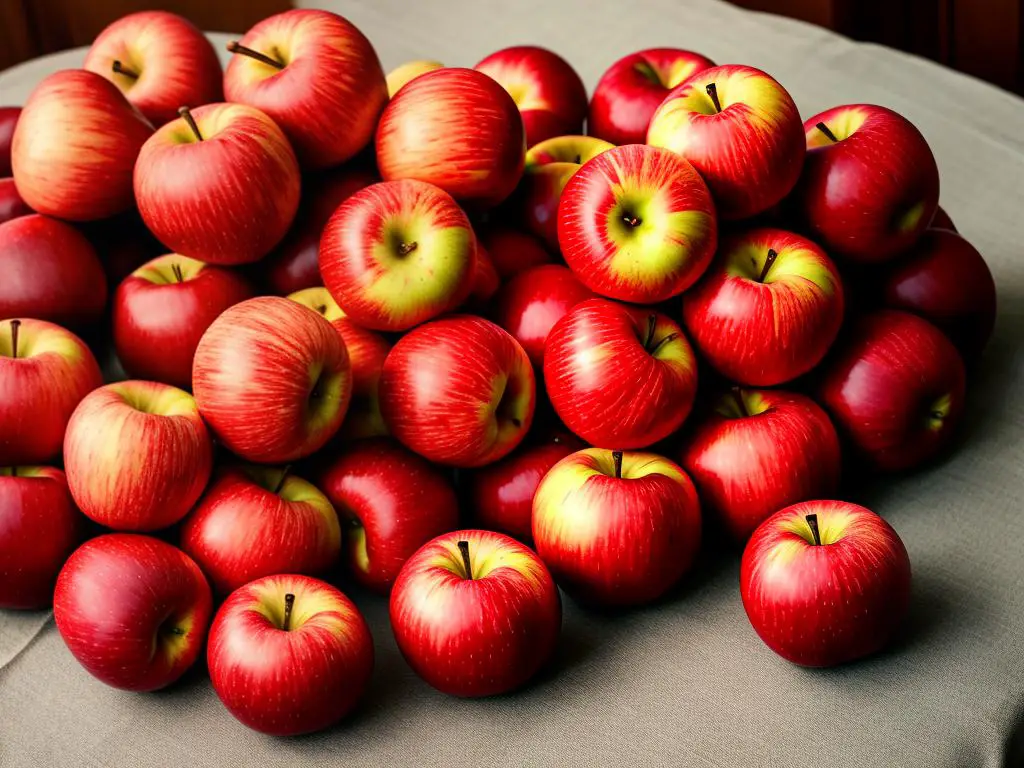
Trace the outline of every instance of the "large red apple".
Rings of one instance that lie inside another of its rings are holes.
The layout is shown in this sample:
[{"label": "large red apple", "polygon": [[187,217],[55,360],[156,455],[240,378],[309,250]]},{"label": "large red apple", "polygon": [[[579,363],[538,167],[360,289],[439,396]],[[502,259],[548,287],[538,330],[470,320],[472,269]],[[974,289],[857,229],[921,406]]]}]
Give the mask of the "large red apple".
[{"label": "large red apple", "polygon": [[14,178],[0,178],[0,225],[13,219],[29,215],[33,212],[18,193]]},{"label": "large red apple", "polygon": [[23,108],[16,106],[1,106],[0,111],[0,177],[10,177],[12,173],[12,143],[16,125]]}]

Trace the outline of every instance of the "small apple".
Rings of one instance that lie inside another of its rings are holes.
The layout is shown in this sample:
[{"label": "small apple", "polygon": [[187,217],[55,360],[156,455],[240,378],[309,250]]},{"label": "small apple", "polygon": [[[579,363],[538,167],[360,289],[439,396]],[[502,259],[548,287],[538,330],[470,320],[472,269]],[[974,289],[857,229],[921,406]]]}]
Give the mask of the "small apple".
[{"label": "small apple", "polygon": [[17,106],[0,106],[0,177],[12,177],[12,143],[16,125],[20,116],[22,108]]},{"label": "small apple", "polygon": [[29,215],[34,212],[23,200],[17,190],[16,184],[13,178],[0,178],[0,225],[13,219]]},{"label": "small apple", "polygon": [[393,97],[405,84],[421,75],[444,67],[443,63],[433,60],[413,60],[399,66],[387,74],[386,81],[389,99]]},{"label": "small apple", "polygon": [[501,225],[489,225],[477,229],[479,241],[488,253],[501,281],[506,281],[514,275],[531,267],[554,262],[553,257],[536,238],[527,233]]}]

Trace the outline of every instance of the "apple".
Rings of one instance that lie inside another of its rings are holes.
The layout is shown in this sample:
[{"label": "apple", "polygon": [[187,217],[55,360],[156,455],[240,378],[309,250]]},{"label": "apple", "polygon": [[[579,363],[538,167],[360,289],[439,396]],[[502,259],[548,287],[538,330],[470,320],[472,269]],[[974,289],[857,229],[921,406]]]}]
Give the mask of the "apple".
[{"label": "apple", "polygon": [[236,590],[219,609],[210,630],[207,657],[213,689],[232,715],[250,728],[273,736],[291,736],[320,730],[335,724],[351,712],[369,685],[374,662],[373,640],[365,620],[351,601],[333,586],[309,577],[294,574],[263,577]]},{"label": "apple", "polygon": [[571,270],[561,265],[548,264],[531,268],[516,275],[501,288],[497,298],[496,322],[513,336],[523,347],[535,368],[539,370],[543,367],[545,342],[551,329],[564,315],[581,302],[594,297],[593,293],[580,282]]},{"label": "apple", "polygon": [[522,271],[538,265],[552,263],[554,260],[552,256],[537,239],[529,234],[506,226],[492,224],[476,229],[480,244],[485,248],[498,274],[501,281],[505,281]]},{"label": "apple", "polygon": [[504,534],[475,530],[464,530],[442,535],[427,543],[404,564],[390,597],[390,619],[399,650],[415,672],[433,687],[452,696],[485,697],[509,692],[525,685],[554,654],[561,626],[561,602],[557,588],[543,562],[528,548]]},{"label": "apple", "polygon": [[69,493],[64,473],[56,468],[44,466],[0,466],[0,609],[42,609],[50,606],[58,573],[83,537],[84,520],[76,509]]},{"label": "apple", "polygon": [[25,203],[19,194],[13,178],[0,178],[0,225],[15,218],[30,215],[33,211]]},{"label": "apple", "polygon": [[949,229],[928,229],[908,253],[893,261],[883,283],[883,303],[889,308],[906,310],[922,316],[940,328],[955,344],[965,359],[975,358],[982,351],[992,335],[996,313],[996,285],[983,256],[965,239]]},{"label": "apple", "polygon": [[829,497],[838,490],[841,468],[840,444],[835,429],[825,412],[807,396],[777,390],[750,390],[737,387],[730,394],[719,397],[705,419],[693,430],[681,452],[680,463],[695,483],[705,510],[716,517],[731,537],[738,543],[745,543],[758,525],[781,508],[809,499]]},{"label": "apple", "polygon": [[124,97],[116,86],[95,73],[82,70],[62,70],[44,78],[30,96],[17,122],[12,145],[12,169],[19,194],[28,206],[40,213],[74,221],[87,221],[106,218],[127,210],[133,206],[132,173],[140,150],[153,133],[153,127]]},{"label": "apple", "polygon": [[936,207],[935,214],[929,226],[930,229],[941,229],[950,230],[954,232],[958,231],[953,221],[947,212],[940,205]]},{"label": "apple", "polygon": [[389,100],[406,84],[420,75],[445,67],[442,63],[433,60],[413,60],[399,66],[387,74],[386,81]]},{"label": "apple", "polygon": [[474,264],[470,294],[468,298],[468,304],[472,307],[483,310],[487,308],[501,286],[501,280],[493,261],[483,245],[476,238],[474,253]]},{"label": "apple", "polygon": [[385,361],[379,388],[382,414],[390,433],[404,445],[430,461],[460,467],[482,466],[504,457],[520,443],[531,426],[536,400],[535,377],[527,354],[512,336],[490,321],[474,316],[462,315],[438,319],[412,330],[398,341]]},{"label": "apple", "polygon": [[69,419],[82,398],[103,384],[101,371],[92,353],[81,339],[69,331],[45,321],[30,319],[0,320],[0,466],[40,464],[60,456]]},{"label": "apple", "polygon": [[64,444],[64,461],[68,484],[75,502],[85,515],[100,524],[119,531],[154,531],[174,524],[185,516],[202,494],[211,473],[213,444],[192,396],[180,389],[161,383],[129,380],[103,386],[87,395],[76,408],[68,424]]},{"label": "apple", "polygon": [[263,112],[241,104],[210,104],[191,111],[183,106],[182,117],[161,127],[142,148],[135,167],[134,187],[140,213],[147,226],[170,250],[211,264],[234,265],[255,261],[266,255],[285,235],[296,214],[300,195],[299,170],[293,150],[279,127]]},{"label": "apple", "polygon": [[289,469],[250,465],[226,468],[219,471],[202,497],[182,524],[180,536],[180,547],[195,560],[209,578],[216,593],[227,594],[255,579],[279,573],[326,574],[341,555],[342,535],[338,517],[330,501],[311,483],[289,473]]},{"label": "apple", "polygon": [[717,214],[707,186],[691,164],[671,151],[640,145],[627,145],[602,152],[584,165],[564,186],[558,212],[558,239],[564,259],[586,286],[602,296],[640,304],[659,303],[683,292],[697,280],[710,263],[717,244]]},{"label": "apple", "polygon": [[12,173],[12,142],[15,128],[23,108],[16,106],[0,106],[0,177],[10,177]]},{"label": "apple", "polygon": [[586,603],[613,606],[641,605],[657,599],[678,583],[689,570],[699,548],[701,533],[701,512],[696,490],[686,473],[674,463],[653,453],[609,451],[590,447],[563,458],[545,475],[533,499],[532,531],[537,553],[550,569],[559,585],[575,598]]},{"label": "apple", "polygon": [[206,265],[200,261],[176,254],[168,254],[153,260],[136,270],[118,286],[113,299],[113,339],[118,358],[127,373],[132,377],[150,379],[183,388],[191,387],[193,356],[203,333],[224,310],[252,296],[253,290],[242,276],[225,268]]},{"label": "apple", "polygon": [[586,89],[579,75],[565,59],[550,50],[535,46],[524,45],[505,48],[482,59],[474,69],[493,78],[512,96],[522,116],[528,147],[550,138],[581,132],[588,107]]},{"label": "apple", "polygon": [[844,347],[831,362],[825,373],[820,392],[820,398],[838,427],[869,466],[884,471],[897,471],[913,468],[935,457],[948,443],[961,419],[965,393],[965,375],[963,363],[955,347],[935,326],[912,314],[893,310],[882,310],[864,316],[857,325]]},{"label": "apple", "polygon": [[111,218],[79,225],[78,228],[87,238],[100,258],[109,285],[116,287],[134,271],[152,259],[167,253],[167,249],[147,229],[137,211],[133,210]]},{"label": "apple", "polygon": [[794,195],[794,206],[812,238],[834,255],[859,263],[881,263],[904,251],[917,240],[933,219],[939,199],[939,174],[935,159],[925,139],[913,124],[892,110],[874,105],[857,104],[832,108],[804,122],[807,150],[807,158],[800,183]]},{"label": "apple", "polygon": [[441,470],[387,438],[359,441],[331,460],[321,476],[318,484],[347,524],[346,564],[356,583],[382,594],[388,593],[405,562],[425,543],[458,527],[458,502],[450,481]]},{"label": "apple", "polygon": [[617,145],[645,143],[651,117],[672,89],[697,72],[715,66],[711,60],[699,54],[684,50],[669,48],[659,48],[640,51],[619,59],[603,74],[591,98],[587,123],[589,134]]},{"label": "apple", "polygon": [[230,307],[213,322],[199,342],[193,362],[193,389],[200,413],[224,446],[243,459],[263,463],[285,463],[307,456],[318,450],[336,433],[346,413],[352,390],[351,367],[346,347],[333,327],[320,314],[283,297],[256,297]]},{"label": "apple", "polygon": [[58,576],[54,597],[54,617],[58,631],[72,655],[93,676],[109,686],[134,691],[152,691],[174,683],[194,662],[202,649],[212,610],[211,590],[198,566],[178,548],[150,536],[117,533],[104,535],[86,542],[71,555]]},{"label": "apple", "polygon": [[789,506],[768,518],[753,534],[743,554],[740,577],[742,602],[752,626],[768,647],[788,661],[804,666],[823,667],[846,663],[878,651],[888,643],[906,615],[910,597],[911,569],[906,547],[888,522],[864,507],[840,501],[809,501]]},{"label": "apple", "polygon": [[672,91],[651,118],[646,143],[677,152],[695,166],[710,189],[722,218],[732,220],[748,218],[769,210],[789,194],[798,181],[806,152],[799,112],[789,93],[769,75],[753,67],[730,65],[705,69],[690,77]]},{"label": "apple", "polygon": [[434,185],[410,179],[374,184],[354,194],[338,208],[325,226],[320,248],[320,268],[325,286],[348,317],[361,326],[374,330],[403,331],[461,305],[472,289],[476,243],[468,218],[450,195]]},{"label": "apple", "polygon": [[815,367],[830,349],[842,324],[845,306],[843,286],[836,266],[818,246],[803,237],[779,229],[759,228],[724,239],[716,260],[701,281],[683,299],[683,321],[700,354],[721,374],[731,380],[750,386],[773,386],[794,379]]},{"label": "apple", "polygon": [[442,68],[419,76],[405,85],[390,101],[381,116],[376,135],[377,162],[384,180],[414,179],[435,184],[460,202],[479,208],[493,207],[510,195],[521,177],[524,165],[525,135],[522,121],[515,102],[501,86],[485,74],[464,68]]},{"label": "apple", "polygon": [[110,24],[98,35],[87,53],[83,68],[102,76],[118,87],[129,101],[156,127],[177,119],[181,105],[199,105],[223,100],[221,65],[212,44],[194,24],[177,14],[155,10],[128,14]]},{"label": "apple", "polygon": [[681,425],[691,410],[697,387],[697,363],[689,343],[678,325],[666,316],[649,309],[635,309],[602,299],[590,299],[578,304],[560,319],[549,332],[545,346],[543,371],[548,394],[557,414],[569,429],[591,445],[617,449],[646,447],[667,437]]},{"label": "apple", "polygon": [[224,90],[228,101],[246,104],[265,112],[282,128],[292,144],[304,168],[319,169],[335,166],[353,157],[369,143],[388,95],[384,73],[372,44],[355,26],[341,16],[324,10],[294,9],[270,17],[258,23],[240,40],[228,43],[228,50],[235,54],[224,73]]}]

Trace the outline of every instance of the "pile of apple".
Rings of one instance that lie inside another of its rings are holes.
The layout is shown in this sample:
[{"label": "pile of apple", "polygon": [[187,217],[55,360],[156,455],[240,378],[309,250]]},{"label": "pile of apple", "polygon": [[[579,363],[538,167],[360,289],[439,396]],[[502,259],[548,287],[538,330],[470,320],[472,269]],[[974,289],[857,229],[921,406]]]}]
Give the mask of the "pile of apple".
[{"label": "pile of apple", "polygon": [[[228,47],[234,56],[223,74],[210,42],[186,20],[164,12],[135,13],[108,27],[90,49],[83,68],[45,77],[24,107],[0,115],[0,237],[0,608],[53,607],[58,630],[75,658],[103,683],[135,691],[166,687],[195,662],[204,646],[214,689],[232,714],[258,731],[288,735],[331,726],[354,707],[371,681],[374,642],[358,609],[330,580],[389,597],[392,632],[405,659],[430,685],[457,696],[493,696],[525,684],[553,655],[562,621],[558,587],[587,606],[633,606],[661,599],[690,572],[704,536],[744,545],[739,592],[753,628],[773,651],[800,665],[846,663],[881,648],[896,631],[910,599],[910,564],[902,540],[877,513],[841,500],[840,475],[905,471],[930,461],[948,445],[963,411],[966,371],[993,331],[996,289],[986,263],[938,208],[939,174],[927,142],[908,120],[883,106],[843,105],[802,121],[790,94],[765,72],[667,48],[625,56],[605,73],[589,102],[579,75],[557,54],[533,46],[502,49],[470,69],[414,61],[385,77],[371,43],[341,16],[301,9],[266,19]],[[105,384],[93,352],[111,346],[130,379]]]}]

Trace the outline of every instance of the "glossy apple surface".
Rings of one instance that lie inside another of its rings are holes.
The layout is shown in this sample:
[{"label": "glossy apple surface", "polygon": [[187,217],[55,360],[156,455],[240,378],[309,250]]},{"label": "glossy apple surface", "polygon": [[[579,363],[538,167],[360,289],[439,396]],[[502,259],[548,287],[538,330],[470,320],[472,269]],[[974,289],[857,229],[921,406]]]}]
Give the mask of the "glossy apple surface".
[{"label": "glossy apple surface", "polygon": [[506,226],[491,225],[478,228],[477,233],[481,244],[486,250],[501,280],[505,281],[522,271],[534,266],[552,263],[554,259],[537,238],[529,234]]},{"label": "glossy apple surface", "polygon": [[17,190],[16,184],[13,178],[0,178],[0,225],[13,219],[31,214],[32,210],[23,200]]}]

